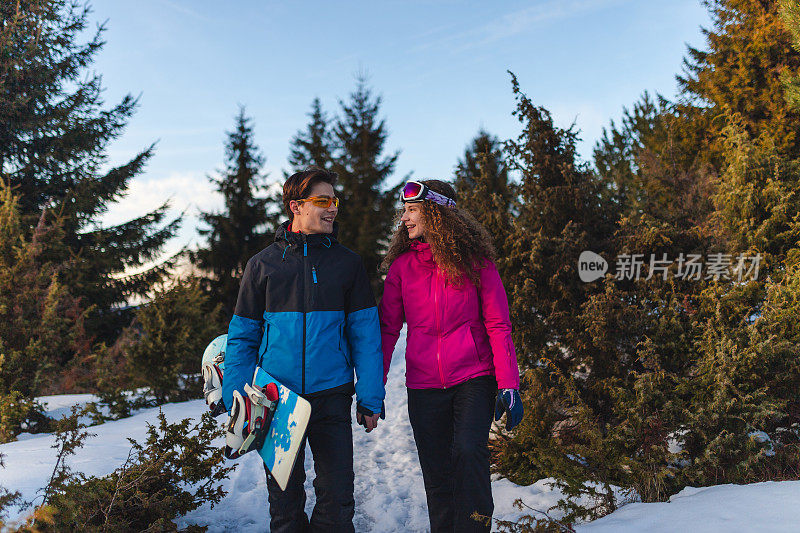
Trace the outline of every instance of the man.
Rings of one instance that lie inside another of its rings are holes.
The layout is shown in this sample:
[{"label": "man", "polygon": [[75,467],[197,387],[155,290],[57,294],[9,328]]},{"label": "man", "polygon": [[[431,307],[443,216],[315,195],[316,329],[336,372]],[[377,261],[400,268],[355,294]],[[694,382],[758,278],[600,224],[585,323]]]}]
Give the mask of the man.
[{"label": "man", "polygon": [[[289,176],[283,188],[283,202],[290,219],[281,225],[272,244],[251,258],[245,267],[234,315],[229,326],[222,391],[225,406],[232,405],[233,390],[242,391],[257,364],[289,388],[309,400],[312,410],[306,435],[314,458],[316,503],[310,521],[305,514],[304,465],[305,442],[301,446],[296,465],[284,492],[267,473],[272,532],[319,531],[353,532],[354,500],[353,444],[350,413],[353,392],[357,397],[357,420],[369,432],[375,428],[381,415],[384,395],[380,329],[375,301],[363,263],[358,255],[336,241],[338,201],[334,193],[336,174],[314,168]],[[354,386],[354,369],[358,379]]]}]

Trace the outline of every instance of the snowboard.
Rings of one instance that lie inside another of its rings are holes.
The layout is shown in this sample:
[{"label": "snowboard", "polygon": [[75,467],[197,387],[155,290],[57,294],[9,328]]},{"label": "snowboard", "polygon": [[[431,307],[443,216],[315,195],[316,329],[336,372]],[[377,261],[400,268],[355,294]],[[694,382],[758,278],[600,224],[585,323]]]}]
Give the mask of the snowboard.
[{"label": "snowboard", "polygon": [[[264,390],[268,384],[273,383],[277,386],[280,398],[273,414],[265,441],[258,452],[270,473],[281,489],[285,489],[294,466],[307,427],[311,412],[310,403],[282,384],[260,367],[256,367],[251,385]],[[227,335],[221,335],[210,342],[203,355],[203,364],[213,362],[219,370],[220,382],[224,373],[224,357]]]}]

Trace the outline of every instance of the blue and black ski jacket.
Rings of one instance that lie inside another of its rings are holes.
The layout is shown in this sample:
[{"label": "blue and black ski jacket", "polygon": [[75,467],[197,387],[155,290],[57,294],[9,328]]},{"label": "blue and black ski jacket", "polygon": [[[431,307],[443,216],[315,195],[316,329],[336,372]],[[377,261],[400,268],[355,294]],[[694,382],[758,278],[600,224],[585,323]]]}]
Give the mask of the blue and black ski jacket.
[{"label": "blue and black ski jacket", "polygon": [[353,391],[354,371],[357,377],[355,388],[358,404],[374,413],[380,412],[384,395],[380,326],[374,297],[361,257],[337,242],[337,223],[332,234],[305,234],[288,231],[289,221],[280,226],[275,236],[275,242],[251,258],[245,268],[233,317],[229,326],[222,388],[224,405],[230,409],[234,389],[243,394],[243,385],[250,382],[257,364],[290,389],[305,397],[337,389]]}]

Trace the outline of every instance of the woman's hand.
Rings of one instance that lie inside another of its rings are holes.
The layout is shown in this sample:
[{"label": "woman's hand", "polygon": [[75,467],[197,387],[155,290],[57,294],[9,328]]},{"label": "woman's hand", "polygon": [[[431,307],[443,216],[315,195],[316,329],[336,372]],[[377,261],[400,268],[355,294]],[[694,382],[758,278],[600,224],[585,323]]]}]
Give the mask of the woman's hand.
[{"label": "woman's hand", "polygon": [[373,429],[377,427],[379,417],[378,413],[371,416],[362,415],[361,413],[357,413],[356,417],[358,423],[366,428],[367,433],[371,432]]},{"label": "woman's hand", "polygon": [[520,423],[524,415],[524,408],[519,393],[516,389],[501,389],[498,393],[495,408],[495,421],[499,420],[505,412],[507,416],[506,421],[506,430],[510,431]]}]

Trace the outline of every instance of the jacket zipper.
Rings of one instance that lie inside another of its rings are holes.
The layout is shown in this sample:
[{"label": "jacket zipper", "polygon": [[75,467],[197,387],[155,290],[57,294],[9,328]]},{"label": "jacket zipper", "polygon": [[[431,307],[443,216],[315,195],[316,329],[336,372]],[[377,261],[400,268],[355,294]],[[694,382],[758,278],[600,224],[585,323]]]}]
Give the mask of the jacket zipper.
[{"label": "jacket zipper", "polygon": [[435,267],[434,299],[434,305],[435,319],[437,334],[437,351],[436,355],[438,367],[441,383],[443,388],[447,388],[445,383],[440,354],[441,346],[441,333],[439,317],[438,294],[439,296],[439,272],[437,267]]},{"label": "jacket zipper", "polygon": [[308,296],[307,285],[306,281],[307,277],[307,269],[308,265],[307,254],[307,243],[305,234],[303,234],[303,279],[304,291],[302,317],[303,317],[302,340],[302,373],[301,394],[305,394],[305,381],[306,359],[306,304]]}]

